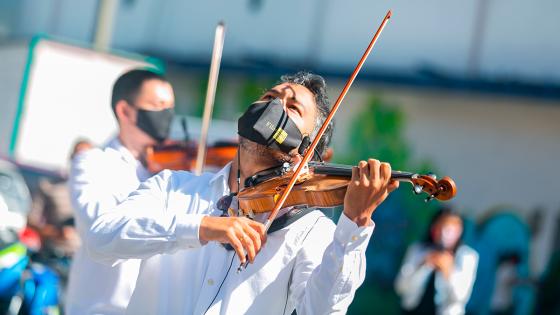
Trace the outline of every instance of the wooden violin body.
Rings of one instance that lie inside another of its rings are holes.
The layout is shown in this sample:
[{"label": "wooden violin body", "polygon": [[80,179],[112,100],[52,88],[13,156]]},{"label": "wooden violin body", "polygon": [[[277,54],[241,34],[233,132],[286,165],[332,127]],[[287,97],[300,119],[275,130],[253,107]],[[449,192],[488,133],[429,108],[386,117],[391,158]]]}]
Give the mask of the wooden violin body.
[{"label": "wooden violin body", "polygon": [[[345,195],[351,176],[351,166],[310,162],[307,170],[299,177],[284,203],[284,207],[303,205],[315,207],[333,207],[343,205]],[[253,186],[241,190],[237,196],[239,203],[239,208],[244,215],[249,215],[271,211],[285,188],[292,175],[292,171],[286,171],[284,175],[262,181]],[[432,199],[447,200],[453,198],[456,193],[456,187],[454,181],[448,177],[436,180],[434,175],[422,175],[405,172],[393,171],[391,179],[410,182],[413,186],[413,191],[417,194],[424,192],[428,194],[427,201]]]}]

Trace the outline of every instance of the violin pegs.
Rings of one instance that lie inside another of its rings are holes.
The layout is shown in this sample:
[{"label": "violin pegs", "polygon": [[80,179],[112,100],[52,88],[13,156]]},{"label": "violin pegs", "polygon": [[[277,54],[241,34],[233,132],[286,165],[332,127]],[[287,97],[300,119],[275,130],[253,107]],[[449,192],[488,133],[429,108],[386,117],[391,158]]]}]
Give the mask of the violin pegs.
[{"label": "violin pegs", "polygon": [[419,185],[413,185],[413,192],[417,195],[421,194],[423,190],[423,186]]},{"label": "violin pegs", "polygon": [[432,178],[432,179],[437,180],[437,178],[436,174],[432,173],[433,172],[428,172],[428,173],[427,175]]},{"label": "violin pegs", "polygon": [[432,194],[427,197],[426,197],[425,201],[426,203],[431,201],[436,198],[438,194],[436,193],[437,194]]}]

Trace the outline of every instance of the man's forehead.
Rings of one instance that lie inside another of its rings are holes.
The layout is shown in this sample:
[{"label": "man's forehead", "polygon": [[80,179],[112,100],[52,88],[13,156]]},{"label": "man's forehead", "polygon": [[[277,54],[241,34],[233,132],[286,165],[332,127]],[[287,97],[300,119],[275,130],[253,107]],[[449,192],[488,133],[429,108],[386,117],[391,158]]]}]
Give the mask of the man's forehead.
[{"label": "man's forehead", "polygon": [[277,93],[284,93],[289,94],[293,97],[299,102],[303,104],[307,105],[308,102],[313,102],[308,105],[314,105],[315,100],[314,95],[309,89],[302,85],[294,83],[289,82],[285,82],[272,87],[269,91],[273,91]]},{"label": "man's forehead", "polygon": [[152,109],[174,107],[175,99],[173,89],[170,83],[162,80],[156,79],[150,79],[142,82],[141,88],[139,92],[136,96],[135,103],[139,108],[151,110]]},{"label": "man's forehead", "polygon": [[279,91],[284,90],[291,90],[297,92],[304,93],[313,94],[308,88],[300,84],[298,84],[290,82],[285,82],[277,85],[271,88],[271,90]]},{"label": "man's forehead", "polygon": [[147,80],[142,83],[139,95],[154,96],[164,99],[169,99],[173,97],[173,90],[169,82],[155,79],[150,79],[152,80]]}]

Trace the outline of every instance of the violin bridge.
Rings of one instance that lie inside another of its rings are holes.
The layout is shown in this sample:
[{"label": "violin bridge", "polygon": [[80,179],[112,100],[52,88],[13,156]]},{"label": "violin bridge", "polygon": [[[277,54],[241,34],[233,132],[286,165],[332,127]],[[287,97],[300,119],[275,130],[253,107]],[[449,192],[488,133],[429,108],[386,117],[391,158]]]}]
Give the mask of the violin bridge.
[{"label": "violin bridge", "polygon": [[[299,175],[301,176],[306,175],[310,173],[309,165],[310,164],[306,163],[305,164],[301,171]],[[294,172],[296,171],[299,164],[296,164],[292,165],[291,171]],[[285,169],[288,167],[290,166],[286,165],[288,163],[284,163],[283,168]]]},{"label": "violin bridge", "polygon": [[228,208],[228,213],[230,217],[240,216],[241,212],[242,211],[238,208],[239,206],[239,201],[237,200],[237,196],[233,196],[232,200]]},{"label": "violin bridge", "polygon": [[253,211],[250,209],[245,210],[243,211],[245,216],[249,218],[250,219],[254,219],[255,216]]}]

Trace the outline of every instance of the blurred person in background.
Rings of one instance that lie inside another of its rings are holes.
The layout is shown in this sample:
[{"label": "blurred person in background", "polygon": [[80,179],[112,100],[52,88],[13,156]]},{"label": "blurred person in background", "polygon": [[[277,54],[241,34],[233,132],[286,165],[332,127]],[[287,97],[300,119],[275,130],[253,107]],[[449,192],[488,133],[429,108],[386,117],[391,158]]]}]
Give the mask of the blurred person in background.
[{"label": "blurred person in background", "polygon": [[[25,216],[17,212],[11,211],[3,196],[4,192],[0,189],[0,314],[8,314],[9,310],[13,310],[12,302],[14,298],[20,291],[20,279],[28,263],[27,253],[24,246],[19,241],[19,235],[26,225]],[[4,180],[0,177],[0,184]]]},{"label": "blurred person in background", "polygon": [[38,234],[26,226],[27,222],[26,218],[29,212],[31,201],[29,190],[16,166],[8,162],[0,161],[0,314],[60,314],[58,297],[59,291],[59,279],[55,272],[46,266],[31,260],[30,256],[40,250],[41,244]]},{"label": "blurred person in background", "polygon": [[[79,238],[75,229],[74,224],[73,211],[70,198],[68,183],[65,178],[52,178],[42,177],[38,179],[37,188],[33,195],[31,211],[28,216],[28,225],[39,233],[44,247],[41,251],[45,252],[45,256],[64,257],[71,257],[79,246]],[[93,146],[88,140],[80,139],[74,145],[70,154],[70,161],[78,153],[92,148]]]},{"label": "blurred person in background", "polygon": [[[0,160],[0,249],[6,246],[19,241],[20,234],[25,230],[27,223],[27,216],[31,207],[31,199],[29,190],[16,165],[8,161]],[[3,280],[0,277],[0,282]]]},{"label": "blurred person in background", "polygon": [[40,178],[38,184],[38,189],[33,195],[32,208],[27,218],[29,226],[38,232],[41,238],[42,248],[40,254],[46,264],[48,260],[55,259],[62,259],[71,257],[75,252],[79,245],[79,238],[75,229],[74,224],[73,212],[70,200],[70,196],[67,182],[64,178],[58,179]]},{"label": "blurred person in background", "polygon": [[31,208],[31,199],[29,190],[23,178],[16,165],[8,161],[0,160],[0,194],[3,194],[4,201],[11,212],[21,215],[25,219]]},{"label": "blurred person in background", "polygon": [[[93,221],[105,211],[113,208],[127,197],[140,183],[151,175],[141,162],[143,154],[147,147],[162,141],[168,136],[173,116],[174,96],[172,85],[162,76],[149,70],[137,69],[128,72],[119,77],[113,87],[111,105],[119,126],[118,135],[101,148],[87,149],[74,155],[71,168],[69,181],[72,203],[75,210],[76,227],[83,241]],[[109,266],[97,263],[90,259],[85,248],[81,246],[74,256],[70,274],[66,305],[67,315],[86,314],[122,314],[127,306],[136,282],[140,260],[127,260],[116,266]]]},{"label": "blurred person in background", "polygon": [[511,254],[505,255],[499,258],[496,273],[496,280],[490,306],[492,315],[506,315],[515,313],[513,297],[515,287],[522,282],[518,274],[518,269],[521,259],[515,252]]},{"label": "blurred person in background", "polygon": [[460,216],[447,208],[441,208],[433,217],[430,223],[426,239],[422,242],[412,244],[407,251],[401,268],[395,283],[396,292],[401,298],[401,306],[404,314],[434,314],[453,315],[465,313],[465,306],[469,299],[476,276],[476,272],[478,264],[478,254],[471,248],[461,242],[463,231],[463,221]]},{"label": "blurred person in background", "polygon": [[[28,227],[37,232],[40,237],[41,243],[40,249],[33,254],[33,260],[41,262],[56,270],[61,280],[61,301],[65,301],[66,288],[70,265],[71,258],[80,245],[80,240],[76,230],[67,178],[62,176],[58,177],[54,176],[40,176],[37,181],[37,185],[32,197],[32,206],[27,218]],[[72,148],[70,155],[70,160],[77,154],[93,147],[89,141],[84,139],[79,139]]]},{"label": "blurred person in background", "polygon": [[76,155],[86,151],[95,147],[93,145],[89,140],[85,139],[80,139],[75,142],[75,143],[71,152],[70,156],[70,160],[72,160]]}]

